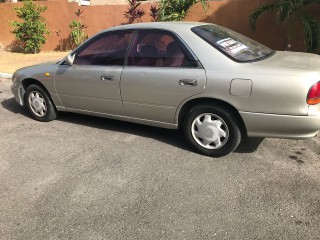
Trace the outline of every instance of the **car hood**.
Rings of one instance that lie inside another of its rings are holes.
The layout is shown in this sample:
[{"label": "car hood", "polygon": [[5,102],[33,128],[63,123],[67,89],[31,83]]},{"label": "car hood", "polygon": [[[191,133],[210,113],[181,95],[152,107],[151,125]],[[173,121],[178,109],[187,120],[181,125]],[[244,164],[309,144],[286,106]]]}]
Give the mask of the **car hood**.
[{"label": "car hood", "polygon": [[[55,72],[58,66],[57,61],[53,61],[49,62],[46,62],[26,67],[18,69],[13,75],[13,79],[17,81],[22,81],[23,79],[30,78],[36,79],[40,81],[44,79],[48,80],[52,80],[54,75],[53,73]],[[45,75],[47,73],[51,74],[49,76]]]},{"label": "car hood", "polygon": [[45,62],[37,64],[24,67],[21,68],[16,70],[16,72],[27,71],[31,71],[35,69],[43,68],[44,67],[53,66],[57,65],[57,62],[59,61],[48,61],[50,62]]},{"label": "car hood", "polygon": [[57,60],[55,61],[50,61],[37,64],[31,66],[29,67],[34,67],[43,66],[41,67],[55,65],[60,61]]},{"label": "car hood", "polygon": [[291,68],[304,69],[319,71],[320,71],[320,56],[313,54],[308,53],[292,52],[277,51],[273,56],[265,60],[258,62],[254,64],[260,65]]}]

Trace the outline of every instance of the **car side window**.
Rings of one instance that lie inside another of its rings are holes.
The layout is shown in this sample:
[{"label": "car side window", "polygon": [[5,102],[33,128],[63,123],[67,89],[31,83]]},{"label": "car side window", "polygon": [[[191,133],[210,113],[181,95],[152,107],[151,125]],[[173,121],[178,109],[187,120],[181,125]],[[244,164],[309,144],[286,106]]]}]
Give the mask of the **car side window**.
[{"label": "car side window", "polygon": [[125,55],[133,34],[132,32],[126,32],[120,31],[118,32],[112,32],[103,34],[96,36],[93,40],[89,42],[82,48],[76,53],[75,62],[73,62],[77,65],[98,65],[111,66],[118,65],[122,66],[124,63]]},{"label": "car side window", "polygon": [[129,52],[127,66],[138,66],[161,67],[197,67],[197,64],[193,61],[189,59],[180,45],[181,45],[171,33],[166,31],[147,30],[143,30],[138,32],[133,44]]}]

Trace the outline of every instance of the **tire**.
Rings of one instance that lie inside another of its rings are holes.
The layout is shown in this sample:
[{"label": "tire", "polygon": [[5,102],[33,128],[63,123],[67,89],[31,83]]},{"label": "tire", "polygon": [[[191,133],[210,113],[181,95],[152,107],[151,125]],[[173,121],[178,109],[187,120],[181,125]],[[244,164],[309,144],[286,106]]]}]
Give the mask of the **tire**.
[{"label": "tire", "polygon": [[236,120],[237,118],[229,111],[214,105],[200,105],[192,108],[187,114],[183,123],[183,133],[188,143],[199,153],[207,156],[216,157],[222,157],[234,151],[240,143],[241,139],[241,132]]},{"label": "tire", "polygon": [[27,88],[25,94],[25,104],[32,117],[37,120],[43,122],[47,122],[53,120],[57,118],[57,111],[48,93],[41,87],[37,85],[33,84],[28,87]]}]

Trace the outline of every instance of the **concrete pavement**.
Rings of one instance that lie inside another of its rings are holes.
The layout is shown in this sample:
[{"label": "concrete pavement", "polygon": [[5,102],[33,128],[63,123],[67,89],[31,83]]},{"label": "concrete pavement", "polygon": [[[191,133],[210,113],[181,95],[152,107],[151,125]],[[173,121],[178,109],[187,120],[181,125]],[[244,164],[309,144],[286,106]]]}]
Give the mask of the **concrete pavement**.
[{"label": "concrete pavement", "polygon": [[58,120],[47,123],[41,123],[33,120],[13,99],[9,89],[10,80],[0,81],[0,239],[85,239],[247,239],[318,239],[320,234],[320,137],[302,141],[274,139],[254,139],[245,141],[236,152],[220,159],[205,157],[189,151],[179,132],[74,114],[61,114]]},{"label": "concrete pavement", "polygon": [[4,78],[7,79],[11,78],[12,74],[8,73],[0,73],[0,78]]}]

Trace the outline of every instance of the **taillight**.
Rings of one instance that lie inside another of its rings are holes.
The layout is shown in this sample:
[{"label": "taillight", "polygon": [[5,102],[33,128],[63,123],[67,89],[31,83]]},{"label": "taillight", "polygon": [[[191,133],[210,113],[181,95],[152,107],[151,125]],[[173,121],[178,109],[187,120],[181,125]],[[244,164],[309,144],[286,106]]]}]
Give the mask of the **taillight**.
[{"label": "taillight", "polygon": [[320,82],[319,82],[315,84],[310,88],[307,98],[307,103],[310,105],[314,105],[320,103]]}]

